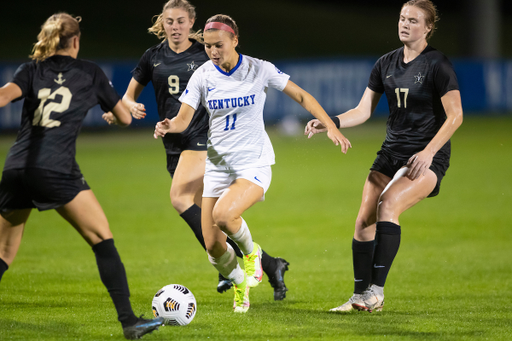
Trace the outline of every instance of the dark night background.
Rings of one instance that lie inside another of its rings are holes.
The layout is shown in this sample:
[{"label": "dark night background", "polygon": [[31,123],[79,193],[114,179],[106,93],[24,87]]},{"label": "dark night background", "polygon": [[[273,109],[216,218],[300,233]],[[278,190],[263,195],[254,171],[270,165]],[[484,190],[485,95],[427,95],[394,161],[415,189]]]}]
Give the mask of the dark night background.
[{"label": "dark night background", "polygon": [[[192,0],[197,12],[197,19],[194,29],[202,28],[207,18],[218,13],[230,14],[238,23],[240,30],[240,52],[263,59],[276,60],[317,57],[362,56],[379,56],[401,45],[397,37],[397,20],[403,0],[314,1],[279,1],[275,0],[247,1],[220,0],[216,1]],[[165,1],[126,1],[114,0],[64,1],[60,0],[46,1],[22,1],[2,0],[0,19],[0,61],[23,61],[27,59],[42,23],[52,14],[61,11],[82,16],[82,41],[80,57],[95,60],[137,60],[147,48],[157,43],[157,38],[147,33],[147,28],[151,26],[153,15],[159,14]],[[466,44],[468,38],[467,29],[468,18],[463,7],[464,0],[450,1],[436,1],[441,19],[431,44],[450,57],[471,57]],[[500,57],[512,58],[512,20],[512,1],[502,1],[500,6],[501,12]]]}]

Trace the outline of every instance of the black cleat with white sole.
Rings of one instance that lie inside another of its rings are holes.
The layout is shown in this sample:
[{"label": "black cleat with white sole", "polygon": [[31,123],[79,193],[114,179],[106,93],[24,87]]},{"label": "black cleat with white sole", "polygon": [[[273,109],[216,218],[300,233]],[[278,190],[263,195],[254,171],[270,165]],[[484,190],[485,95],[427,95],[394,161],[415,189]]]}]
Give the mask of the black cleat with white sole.
[{"label": "black cleat with white sole", "polygon": [[219,293],[223,293],[228,290],[233,286],[233,283],[228,279],[227,279],[224,277],[219,273],[219,281],[217,286],[217,290]]},{"label": "black cleat with white sole", "polygon": [[140,339],[144,335],[150,333],[158,328],[164,324],[164,317],[158,317],[154,319],[144,319],[141,315],[136,323],[130,326],[123,327],[123,331],[125,338],[131,340],[136,339]]}]

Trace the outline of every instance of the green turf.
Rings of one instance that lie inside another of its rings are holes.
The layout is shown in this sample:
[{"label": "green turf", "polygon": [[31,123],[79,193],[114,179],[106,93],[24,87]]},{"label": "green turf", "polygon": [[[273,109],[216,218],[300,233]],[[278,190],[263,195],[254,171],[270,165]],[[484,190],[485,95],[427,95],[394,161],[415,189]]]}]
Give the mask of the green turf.
[{"label": "green turf", "polygon": [[[345,156],[322,135],[309,141],[304,137],[285,137],[271,133],[278,163],[273,168],[273,181],[264,203],[258,203],[244,214],[254,238],[272,255],[283,257],[292,263],[285,279],[290,290],[284,302],[273,302],[271,289],[266,280],[251,292],[251,310],[242,317],[232,313],[232,293],[218,294],[215,290],[217,275],[189,229],[172,208],[168,195],[170,179],[165,169],[165,157],[161,142],[152,140],[151,131],[116,130],[108,133],[85,133],[79,138],[77,158],[85,177],[105,210],[128,275],[135,313],[150,315],[152,295],[165,284],[180,283],[192,290],[198,302],[197,316],[187,327],[165,327],[144,338],[148,340],[283,340],[287,339],[324,340],[512,340],[512,252],[511,248],[512,188],[512,118],[482,118],[468,117],[453,139],[452,162],[438,197],[426,200],[402,215],[402,244],[386,285],[386,304],[383,313],[330,314],[326,310],[346,302],[352,291],[351,237],[365,177],[384,136],[384,122],[378,120],[344,132],[354,146]],[[53,211],[41,213],[34,211],[30,218],[18,256],[0,283],[0,340],[123,340],[111,301],[100,281],[92,251],[73,229]],[[0,137],[0,158],[4,159],[14,136]]]}]

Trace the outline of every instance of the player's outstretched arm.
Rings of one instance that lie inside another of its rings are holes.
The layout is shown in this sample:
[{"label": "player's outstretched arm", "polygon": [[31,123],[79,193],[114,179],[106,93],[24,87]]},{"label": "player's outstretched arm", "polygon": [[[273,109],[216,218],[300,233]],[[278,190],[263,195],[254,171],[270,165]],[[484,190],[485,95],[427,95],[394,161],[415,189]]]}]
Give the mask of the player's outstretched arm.
[{"label": "player's outstretched arm", "polygon": [[20,88],[17,84],[9,82],[10,83],[5,84],[1,89],[0,87],[0,107],[4,107],[5,106],[13,100],[22,96],[22,92]]},{"label": "player's outstretched arm", "polygon": [[186,103],[182,103],[179,111],[177,116],[171,119],[166,118],[162,121],[158,122],[155,127],[154,138],[162,137],[169,133],[180,133],[184,131],[189,125],[192,119],[195,112],[195,109]]},{"label": "player's outstretched arm", "polygon": [[[375,109],[381,96],[381,94],[374,92],[367,87],[357,107],[337,116],[339,120],[340,128],[346,128],[356,126],[361,124],[368,120]],[[315,134],[325,132],[326,130],[325,126],[317,119],[313,119],[307,123],[304,134],[311,138]]]},{"label": "player's outstretched arm", "polygon": [[282,91],[298,103],[321,122],[327,131],[328,136],[336,146],[341,145],[341,149],[343,153],[346,153],[351,146],[350,141],[342,135],[331,119],[315,98],[307,92],[291,81],[288,82],[286,86]]},{"label": "player's outstretched arm", "polygon": [[132,78],[124,95],[122,100],[124,105],[127,107],[131,114],[135,119],[143,119],[146,115],[146,110],[144,104],[136,102],[139,96],[144,88],[144,86],[138,82],[133,78]]},{"label": "player's outstretched arm", "polygon": [[132,118],[129,112],[122,102],[123,101],[119,100],[111,112],[105,113],[103,114],[102,118],[110,124],[116,124],[122,127],[125,127],[131,124]]}]

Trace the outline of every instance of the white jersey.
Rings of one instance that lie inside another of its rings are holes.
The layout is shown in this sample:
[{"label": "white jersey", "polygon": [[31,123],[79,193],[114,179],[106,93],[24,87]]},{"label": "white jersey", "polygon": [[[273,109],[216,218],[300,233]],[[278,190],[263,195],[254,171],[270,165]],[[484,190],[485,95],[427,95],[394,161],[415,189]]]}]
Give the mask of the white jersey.
[{"label": "white jersey", "polygon": [[268,86],[283,91],[290,77],[277,69],[272,63],[240,54],[239,63],[228,73],[223,71],[210,60],[197,69],[190,79],[186,89],[180,98],[181,102],[189,105],[195,109],[201,104],[206,108],[210,116],[209,121],[208,146],[206,169],[229,170],[240,170],[271,165],[275,163],[275,157],[272,145],[264,127],[263,112]]}]

